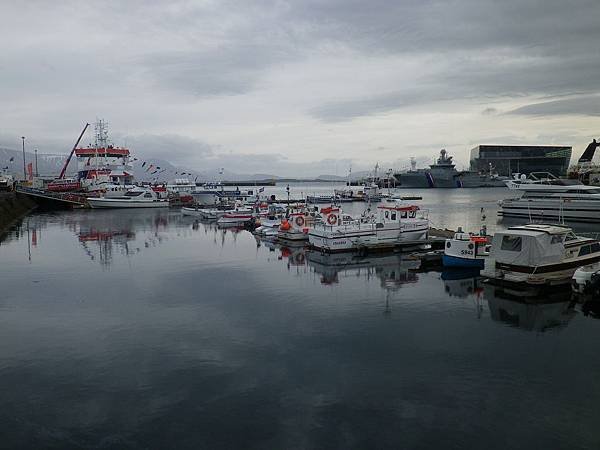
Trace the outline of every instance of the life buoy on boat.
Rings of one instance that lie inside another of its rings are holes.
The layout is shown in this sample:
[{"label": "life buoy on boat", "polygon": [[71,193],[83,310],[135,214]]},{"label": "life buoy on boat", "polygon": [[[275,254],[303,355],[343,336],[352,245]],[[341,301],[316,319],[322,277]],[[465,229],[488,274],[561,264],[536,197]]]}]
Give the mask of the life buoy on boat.
[{"label": "life buoy on boat", "polygon": [[337,216],[334,214],[330,214],[327,219],[327,221],[329,225],[333,225],[337,223]]},{"label": "life buoy on boat", "polygon": [[304,217],[300,216],[297,216],[295,220],[295,223],[300,227],[302,227],[303,226],[305,222]]}]

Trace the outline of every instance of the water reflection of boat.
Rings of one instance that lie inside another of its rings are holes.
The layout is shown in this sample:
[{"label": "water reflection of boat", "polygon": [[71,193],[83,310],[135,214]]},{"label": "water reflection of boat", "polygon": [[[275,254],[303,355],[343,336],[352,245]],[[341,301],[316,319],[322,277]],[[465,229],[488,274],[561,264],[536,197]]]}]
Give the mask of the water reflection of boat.
[{"label": "water reflection of boat", "polygon": [[474,294],[480,294],[483,290],[482,283],[483,279],[480,275],[478,269],[474,268],[466,268],[460,269],[447,269],[442,272],[441,277],[444,283],[445,292],[452,297],[464,298]]},{"label": "water reflection of boat", "polygon": [[598,297],[587,296],[579,298],[584,301],[581,305],[581,310],[584,316],[591,317],[596,319],[600,319],[600,300]]},{"label": "water reflection of boat", "polygon": [[413,271],[419,268],[420,262],[414,259],[408,259],[403,255],[398,253],[388,254],[378,254],[362,256],[348,253],[323,253],[312,250],[306,250],[308,263],[320,277],[323,284],[339,283],[340,274],[369,277],[376,276],[381,280],[381,285],[386,289],[395,290],[408,283],[414,283],[418,281],[418,275]]},{"label": "water reflection of boat", "polygon": [[560,329],[566,327],[575,313],[570,291],[561,289],[548,292],[542,296],[524,296],[520,290],[512,290],[497,286],[486,284],[484,288],[484,296],[487,301],[492,319],[519,328],[530,331],[544,332],[553,329]]}]

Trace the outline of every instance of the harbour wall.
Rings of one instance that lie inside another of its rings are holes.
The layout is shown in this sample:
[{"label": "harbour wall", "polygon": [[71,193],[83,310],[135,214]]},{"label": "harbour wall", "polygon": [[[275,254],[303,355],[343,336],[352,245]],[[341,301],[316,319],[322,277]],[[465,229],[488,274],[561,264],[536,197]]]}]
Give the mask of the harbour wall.
[{"label": "harbour wall", "polygon": [[18,219],[36,207],[37,205],[34,200],[27,196],[13,192],[0,192],[0,233],[4,232],[8,227]]}]

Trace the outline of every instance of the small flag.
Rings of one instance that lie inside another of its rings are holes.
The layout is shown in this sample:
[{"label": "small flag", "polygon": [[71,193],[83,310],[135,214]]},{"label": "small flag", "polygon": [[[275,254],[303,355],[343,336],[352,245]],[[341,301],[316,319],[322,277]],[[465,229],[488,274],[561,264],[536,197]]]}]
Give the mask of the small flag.
[{"label": "small flag", "polygon": [[261,193],[259,192],[264,192],[264,187],[261,187],[258,192]]},{"label": "small flag", "polygon": [[13,162],[14,161],[14,157],[11,157],[9,160],[9,162]]},{"label": "small flag", "polygon": [[33,165],[31,162],[27,164],[27,169],[28,179],[31,180],[33,179]]}]

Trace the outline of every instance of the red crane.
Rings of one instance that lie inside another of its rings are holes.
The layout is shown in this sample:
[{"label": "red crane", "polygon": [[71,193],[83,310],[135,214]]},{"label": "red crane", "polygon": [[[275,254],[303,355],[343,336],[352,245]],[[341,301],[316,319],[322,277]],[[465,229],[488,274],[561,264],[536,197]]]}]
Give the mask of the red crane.
[{"label": "red crane", "polygon": [[58,178],[59,179],[63,179],[68,166],[73,155],[78,145],[89,125],[89,123],[86,123],[74,146],[73,147],[71,152],[64,165]]}]

